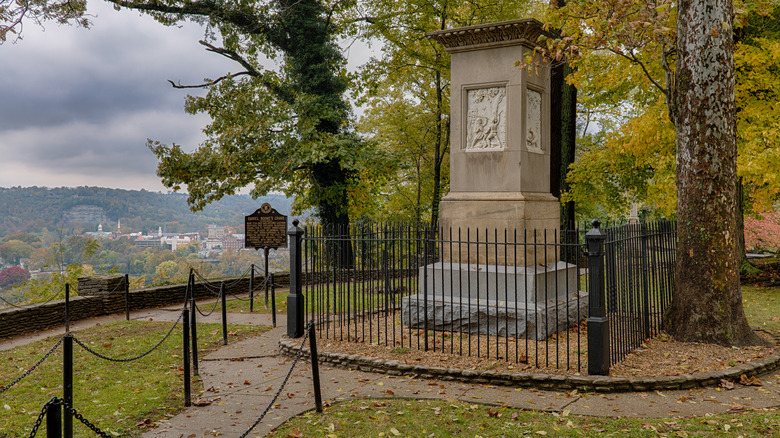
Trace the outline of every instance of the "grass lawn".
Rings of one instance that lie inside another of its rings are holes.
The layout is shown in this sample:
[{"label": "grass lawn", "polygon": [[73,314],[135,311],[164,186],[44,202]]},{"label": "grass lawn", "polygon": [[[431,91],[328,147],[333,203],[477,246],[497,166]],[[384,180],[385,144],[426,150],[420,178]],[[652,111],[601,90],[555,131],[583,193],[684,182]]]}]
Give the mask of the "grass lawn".
[{"label": "grass lawn", "polygon": [[[248,295],[239,295],[239,298],[229,294],[226,296],[227,304],[227,313],[250,313],[250,304]],[[265,300],[264,291],[259,291],[254,296],[254,300],[253,313],[270,314],[272,303],[269,291],[268,307],[265,307]],[[287,310],[287,292],[278,292],[275,294],[276,314],[286,314]],[[199,304],[199,308],[205,312],[212,310],[213,304]],[[221,312],[221,303],[216,306],[215,312]]]},{"label": "grass lawn", "polygon": [[[170,416],[183,409],[183,386],[181,324],[158,349],[141,359],[127,363],[117,363],[97,358],[74,342],[74,407],[86,418],[108,433],[115,436],[138,436],[144,431],[136,425]],[[42,365],[26,378],[0,395],[0,437],[12,437],[27,436],[43,405],[54,396],[62,397],[62,345]],[[172,326],[170,322],[155,322],[123,321],[98,326],[74,332],[74,336],[94,350],[109,357],[126,358],[135,356],[148,350],[162,339]],[[37,362],[58,340],[59,336],[49,338],[24,346],[0,352],[0,385],[8,384]],[[199,348],[202,355],[222,344],[220,324],[199,324]],[[267,327],[228,325],[234,341],[265,331]],[[78,422],[74,420],[74,435],[80,437],[94,437],[94,433]],[[202,386],[196,378],[193,382],[193,396],[202,390]],[[45,422],[37,436],[45,436]]]},{"label": "grass lawn", "polygon": [[354,437],[474,438],[523,437],[591,437],[595,436],[636,437],[656,437],[660,436],[681,437],[695,436],[710,437],[728,436],[759,437],[779,436],[780,432],[780,410],[765,410],[682,419],[612,418],[576,416],[564,411],[561,415],[465,403],[458,401],[360,400],[341,402],[326,408],[324,414],[308,413],[293,419],[268,436],[278,438],[301,437],[322,437],[331,438]]},{"label": "grass lawn", "polygon": [[[761,410],[683,419],[613,418],[587,417],[526,411],[452,401],[381,400],[361,400],[337,403],[327,408],[322,415],[311,412],[293,419],[269,436],[278,438],[301,437],[323,437],[330,438],[353,437],[451,437],[455,438],[544,436],[557,437],[614,436],[648,437],[665,436],[694,436],[711,437],[728,436],[759,437],[780,436],[780,409]],[[746,315],[752,326],[776,333],[780,330],[780,288],[743,286],[742,290]]]},{"label": "grass lawn", "polygon": [[772,332],[776,334],[780,333],[780,287],[772,287],[742,286],[743,303],[746,315],[751,327],[763,329]]}]

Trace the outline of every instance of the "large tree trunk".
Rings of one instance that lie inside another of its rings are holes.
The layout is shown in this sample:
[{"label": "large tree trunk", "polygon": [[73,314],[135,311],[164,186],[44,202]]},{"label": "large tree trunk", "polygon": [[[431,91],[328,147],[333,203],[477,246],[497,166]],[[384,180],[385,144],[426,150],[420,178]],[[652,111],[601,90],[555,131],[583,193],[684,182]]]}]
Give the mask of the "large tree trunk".
[{"label": "large tree trunk", "polygon": [[761,341],[751,330],[744,315],[739,280],[739,256],[737,246],[737,198],[734,72],[732,29],[732,0],[683,0],[678,3],[678,29],[676,79],[674,93],[675,121],[677,140],[678,239],[674,296],[667,318],[667,329],[677,340],[713,343],[725,345],[753,345]]}]

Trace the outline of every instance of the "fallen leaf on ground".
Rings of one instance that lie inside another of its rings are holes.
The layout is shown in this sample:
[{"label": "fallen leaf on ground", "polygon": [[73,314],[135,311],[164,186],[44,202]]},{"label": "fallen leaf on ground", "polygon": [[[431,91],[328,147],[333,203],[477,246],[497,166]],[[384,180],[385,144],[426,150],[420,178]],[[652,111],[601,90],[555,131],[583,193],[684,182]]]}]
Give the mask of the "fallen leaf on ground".
[{"label": "fallen leaf on ground", "polygon": [[743,373],[740,377],[740,381],[739,383],[746,386],[763,386],[762,382],[756,377],[754,376],[748,377],[744,374]]}]

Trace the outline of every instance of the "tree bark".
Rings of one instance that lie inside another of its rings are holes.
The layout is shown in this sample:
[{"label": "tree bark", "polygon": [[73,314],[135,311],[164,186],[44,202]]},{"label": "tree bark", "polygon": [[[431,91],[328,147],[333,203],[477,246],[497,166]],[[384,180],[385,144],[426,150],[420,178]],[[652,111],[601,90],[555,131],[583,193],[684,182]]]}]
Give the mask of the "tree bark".
[{"label": "tree bark", "polygon": [[744,314],[740,289],[737,226],[737,198],[734,70],[732,28],[733,9],[731,0],[683,0],[678,3],[678,29],[676,79],[674,91],[677,150],[678,237],[674,295],[667,317],[667,329],[675,339],[682,341],[714,343],[724,345],[754,345],[762,342],[750,329]]}]

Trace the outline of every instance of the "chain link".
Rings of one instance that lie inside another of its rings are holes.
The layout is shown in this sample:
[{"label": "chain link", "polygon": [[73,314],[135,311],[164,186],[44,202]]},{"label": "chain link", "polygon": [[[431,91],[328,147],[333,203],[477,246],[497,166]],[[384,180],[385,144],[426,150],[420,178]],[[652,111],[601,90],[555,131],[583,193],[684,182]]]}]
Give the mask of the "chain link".
[{"label": "chain link", "polygon": [[88,352],[99,358],[113,362],[131,362],[142,358],[148,355],[158,348],[161,344],[167,340],[183,316],[182,312],[179,312],[179,318],[174,323],[167,333],[157,344],[147,351],[136,356],[128,358],[113,358],[100,353],[94,350],[74,336],[74,341]]},{"label": "chain link", "polygon": [[108,434],[92,423],[74,408],[65,403],[64,400],[55,396],[44,405],[36,420],[30,433],[29,438],[32,438],[36,436],[39,429],[48,410],[52,406],[63,406],[65,414],[69,414],[90,429],[98,436],[105,438],[111,438]]},{"label": "chain link", "polygon": [[245,438],[263,419],[271,409],[291,377],[292,373],[298,362],[302,356],[303,348],[308,338],[308,336],[314,323],[313,320],[308,322],[306,331],[302,342],[297,353],[293,363],[285,378],[271,401],[261,415],[239,438]]},{"label": "chain link", "polygon": [[193,301],[195,308],[200,315],[204,317],[208,317],[209,316],[215,311],[216,307],[220,304],[221,300],[221,293],[217,298],[211,310],[207,313],[202,312],[196,301]]},{"label": "chain link", "polygon": [[107,433],[103,431],[93,424],[74,408],[68,405],[63,401],[59,400],[64,408],[64,410],[71,414],[72,416],[90,429],[97,435],[103,438],[111,438]]},{"label": "chain link", "polygon": [[34,438],[37,434],[37,432],[40,427],[45,416],[50,406],[59,404],[59,399],[56,397],[52,397],[52,399],[45,403],[42,408],[32,428],[29,438]]},{"label": "chain link", "polygon": [[47,359],[58,347],[63,341],[63,338],[60,338],[56,344],[40,359],[30,368],[17,378],[10,383],[6,385],[0,387],[0,394],[1,394],[15,385],[20,381],[29,375]]}]

